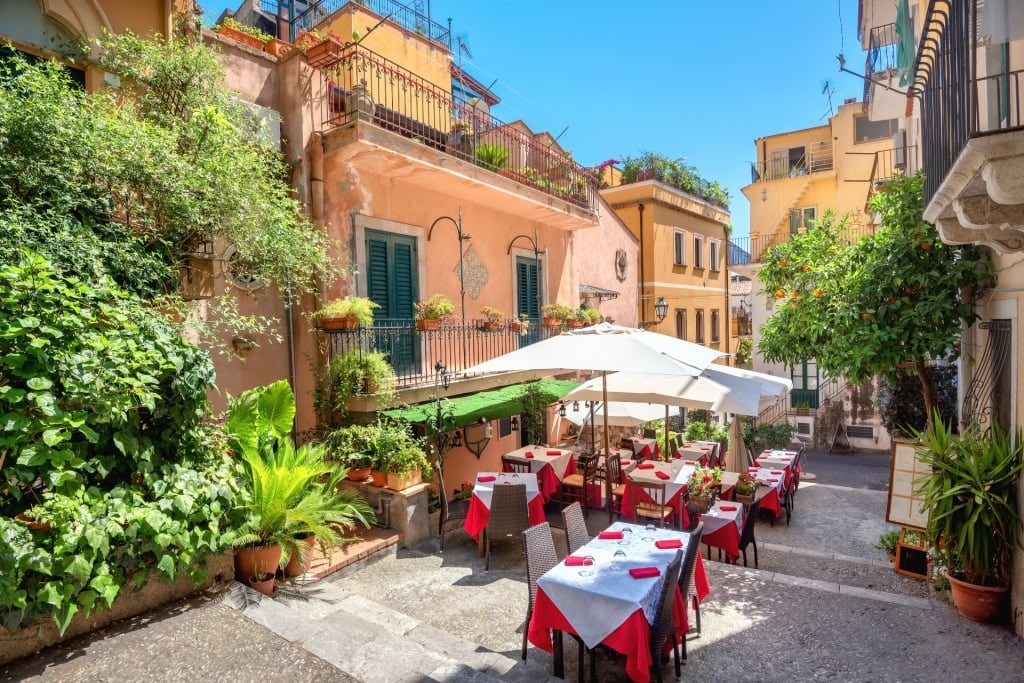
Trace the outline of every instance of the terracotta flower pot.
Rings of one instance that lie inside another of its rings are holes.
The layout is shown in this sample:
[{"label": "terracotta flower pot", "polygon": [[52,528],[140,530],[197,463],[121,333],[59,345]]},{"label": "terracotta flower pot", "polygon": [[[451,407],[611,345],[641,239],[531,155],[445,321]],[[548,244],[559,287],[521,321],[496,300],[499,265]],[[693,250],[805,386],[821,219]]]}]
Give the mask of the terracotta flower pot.
[{"label": "terracotta flower pot", "polygon": [[275,582],[275,575],[272,573],[267,573],[248,578],[245,582],[248,586],[267,596],[273,596],[276,591]]},{"label": "terracotta flower pot", "polygon": [[542,320],[543,326],[550,328],[555,327],[559,327],[562,321],[557,318],[544,317]]},{"label": "terracotta flower pot", "polygon": [[346,475],[349,480],[363,482],[372,475],[372,467],[365,467],[363,468],[350,468]]},{"label": "terracotta flower pot", "polygon": [[321,328],[325,330],[349,330],[359,328],[359,320],[354,316],[346,316],[344,317],[327,317],[321,318],[320,323]]},{"label": "terracotta flower pot", "polygon": [[437,330],[440,325],[440,320],[436,319],[421,319],[416,321],[416,328],[421,331],[426,330]]},{"label": "terracotta flower pot", "polygon": [[298,541],[298,551],[292,554],[288,562],[283,569],[283,573],[285,577],[292,577],[300,575],[306,572],[310,566],[313,549],[315,545],[316,539],[315,535],[312,534]]},{"label": "terracotta flower pot", "polygon": [[945,576],[950,584],[953,602],[960,614],[966,618],[978,622],[984,622],[990,620],[999,610],[1008,591],[1008,587],[992,587],[975,585],[956,578],[946,572]]},{"label": "terracotta flower pot", "polygon": [[268,573],[273,577],[280,564],[281,554],[281,547],[276,543],[271,543],[258,546],[241,548],[235,550],[234,560],[236,577],[239,581],[248,585],[249,579]]},{"label": "terracotta flower pot", "polygon": [[387,485],[388,477],[388,473],[385,471],[372,470],[372,484],[377,487],[383,487]]}]

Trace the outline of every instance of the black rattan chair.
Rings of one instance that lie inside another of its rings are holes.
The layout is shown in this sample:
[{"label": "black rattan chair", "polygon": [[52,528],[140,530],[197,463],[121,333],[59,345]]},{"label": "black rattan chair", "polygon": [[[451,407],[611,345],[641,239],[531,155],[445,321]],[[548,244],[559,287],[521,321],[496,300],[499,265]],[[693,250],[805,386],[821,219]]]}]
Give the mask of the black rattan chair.
[{"label": "black rattan chair", "polygon": [[565,530],[567,544],[568,554],[572,554],[592,539],[588,531],[582,509],[579,502],[577,501],[562,509],[561,513]]},{"label": "black rattan chair", "polygon": [[[703,530],[703,522],[699,522],[690,533],[682,568],[679,578],[679,587],[685,596],[685,600],[695,613],[695,626],[692,631],[699,634],[701,630],[700,604],[695,585],[695,570],[697,558],[700,552],[700,546]],[[686,642],[685,636],[682,640],[682,646],[683,660],[687,659]]]},{"label": "black rattan chair", "polygon": [[523,531],[530,527],[526,489],[526,484],[497,485],[493,490],[489,518],[484,532],[485,536],[485,570],[489,570],[489,565],[492,541],[513,538],[519,540]]},{"label": "black rattan chair", "polygon": [[672,645],[675,674],[677,680],[681,675],[679,641],[673,617],[673,606],[676,588],[683,574],[682,569],[688,561],[692,567],[694,562],[692,544],[688,544],[685,560],[682,550],[677,551],[675,557],[666,568],[664,584],[659,597],[658,612],[654,623],[651,628],[650,651],[656,678],[659,683],[663,681],[661,654],[667,641],[671,641]]},{"label": "black rattan chair", "polygon": [[748,546],[752,545],[754,553],[754,567],[758,568],[758,557],[756,541],[754,532],[759,510],[759,500],[755,499],[750,505],[744,505],[744,513],[745,515],[743,527],[739,544],[739,548],[742,553],[744,567],[748,566],[748,562],[746,550]]}]

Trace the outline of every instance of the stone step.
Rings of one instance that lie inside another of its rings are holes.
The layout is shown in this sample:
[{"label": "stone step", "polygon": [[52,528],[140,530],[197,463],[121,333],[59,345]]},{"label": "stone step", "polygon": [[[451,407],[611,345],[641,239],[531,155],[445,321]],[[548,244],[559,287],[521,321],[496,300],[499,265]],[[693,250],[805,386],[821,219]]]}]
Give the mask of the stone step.
[{"label": "stone step", "polygon": [[546,668],[548,663],[526,663],[460,638],[360,595],[349,592],[326,581],[311,580],[307,583],[282,586],[272,600],[265,598],[238,584],[231,592],[230,603],[249,619],[324,660],[341,671],[366,683],[404,681],[432,682],[467,681],[486,683],[502,681],[553,681]]}]

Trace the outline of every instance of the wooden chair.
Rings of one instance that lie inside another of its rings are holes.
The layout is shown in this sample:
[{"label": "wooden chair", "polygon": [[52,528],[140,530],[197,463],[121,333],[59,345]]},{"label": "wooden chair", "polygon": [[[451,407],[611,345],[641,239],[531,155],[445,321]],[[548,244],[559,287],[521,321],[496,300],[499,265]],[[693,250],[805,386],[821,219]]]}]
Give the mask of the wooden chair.
[{"label": "wooden chair", "polygon": [[507,455],[501,455],[502,471],[508,473],[531,473],[531,467],[530,463],[508,457]]},{"label": "wooden chair", "polygon": [[485,536],[485,571],[489,569],[492,542],[496,539],[501,540],[511,538],[520,539],[522,532],[530,527],[526,489],[526,484],[496,486],[493,491],[488,522],[484,532]]},{"label": "wooden chair", "polygon": [[575,501],[579,501],[585,513],[591,507],[590,498],[596,476],[599,457],[596,453],[588,453],[577,456],[576,463],[576,473],[564,477],[561,483],[560,494],[560,500],[564,507]]},{"label": "wooden chair", "polygon": [[568,554],[573,554],[581,547],[592,540],[587,528],[581,505],[577,501],[564,508],[561,512],[566,535]]},{"label": "wooden chair", "polygon": [[618,511],[621,515],[621,503],[622,499],[625,494],[625,478],[621,463],[621,456],[617,453],[605,458],[605,476],[611,480],[611,490],[613,510]]},{"label": "wooden chair", "polygon": [[449,501],[441,464],[440,460],[434,460],[434,468],[438,478],[440,506],[438,527],[440,550],[444,552],[444,542],[446,534],[454,530],[462,530],[468,515],[469,504],[468,500]]},{"label": "wooden chair", "polygon": [[[695,627],[693,631],[699,634],[701,630],[700,604],[695,585],[695,569],[697,558],[700,552],[700,545],[703,532],[703,522],[699,522],[691,532],[686,548],[686,551],[678,581],[680,591],[684,594],[686,602],[692,607],[695,613]],[[682,652],[683,660],[687,659],[686,642],[685,636],[682,640]]]},{"label": "wooden chair", "polygon": [[630,495],[634,517],[638,522],[642,519],[656,520],[663,529],[667,520],[671,520],[671,526],[676,526],[676,512],[671,506],[666,504],[666,487],[664,482],[654,482],[640,481],[627,477],[626,482]]}]

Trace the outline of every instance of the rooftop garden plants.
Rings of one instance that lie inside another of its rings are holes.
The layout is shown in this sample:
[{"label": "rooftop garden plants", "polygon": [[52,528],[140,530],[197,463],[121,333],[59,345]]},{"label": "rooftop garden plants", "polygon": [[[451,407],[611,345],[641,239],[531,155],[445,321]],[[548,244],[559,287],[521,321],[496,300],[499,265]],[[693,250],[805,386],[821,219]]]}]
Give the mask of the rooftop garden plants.
[{"label": "rooftop garden plants", "polygon": [[716,181],[710,181],[703,178],[695,167],[686,163],[684,159],[673,159],[654,152],[646,151],[635,157],[627,155],[622,161],[621,184],[628,184],[646,180],[656,180],[698,197],[724,209],[728,209],[730,198],[727,190]]}]

